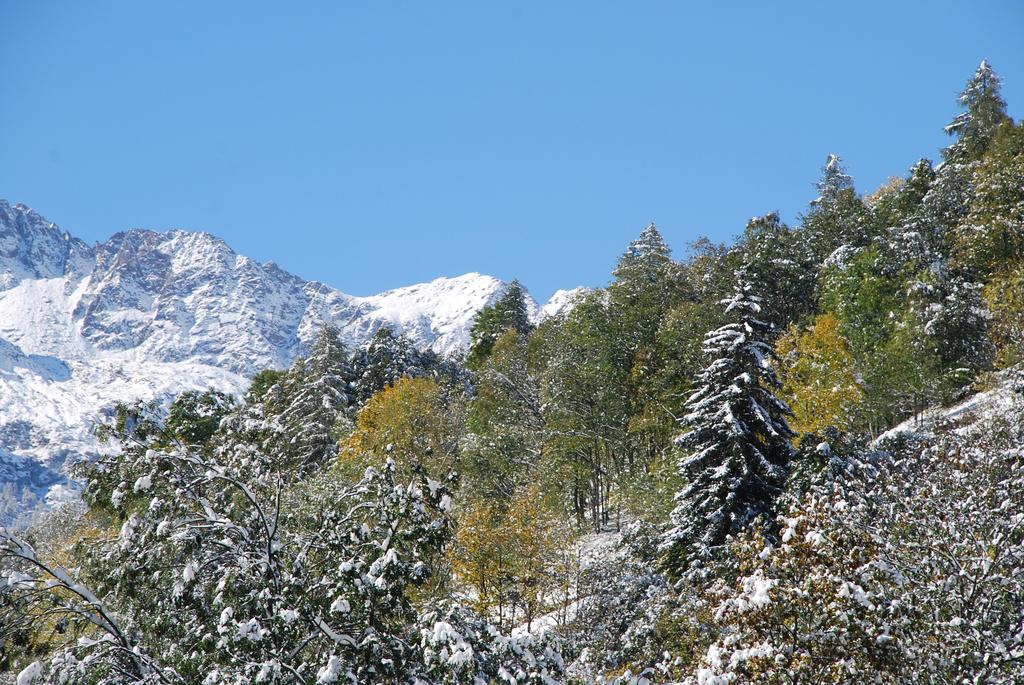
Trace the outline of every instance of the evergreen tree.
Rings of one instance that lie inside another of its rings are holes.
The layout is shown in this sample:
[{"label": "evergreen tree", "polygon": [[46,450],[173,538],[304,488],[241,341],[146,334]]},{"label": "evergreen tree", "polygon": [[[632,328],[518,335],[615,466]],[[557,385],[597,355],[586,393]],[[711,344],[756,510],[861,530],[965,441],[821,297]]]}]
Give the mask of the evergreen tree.
[{"label": "evergreen tree", "polygon": [[971,170],[972,194],[969,207],[955,235],[954,262],[956,266],[980,278],[987,278],[1024,258],[1024,126],[1007,121],[997,131],[985,155]]},{"label": "evergreen tree", "polygon": [[539,461],[544,424],[537,380],[529,369],[529,353],[527,340],[514,330],[508,330],[496,343],[491,354],[479,367],[474,382],[475,394],[468,409],[464,464],[462,473],[465,478],[464,490],[472,496],[501,501],[509,499],[519,484],[535,477],[534,469]]},{"label": "evergreen tree", "polygon": [[935,173],[931,160],[922,157],[910,170],[906,179],[900,179],[893,188],[885,187],[873,196],[871,203],[878,224],[888,228],[901,226],[915,214],[934,182]]},{"label": "evergreen tree", "polygon": [[816,185],[819,195],[811,203],[811,209],[803,218],[802,242],[809,262],[818,269],[841,248],[852,249],[868,245],[873,237],[873,223],[870,211],[855,191],[852,177],[846,173],[838,156],[830,154],[822,171],[822,177]]},{"label": "evergreen tree", "polygon": [[945,271],[924,270],[908,287],[910,310],[907,317],[913,329],[911,333],[915,346],[922,348],[916,358],[931,360],[932,370],[921,380],[927,391],[925,400],[951,400],[982,370],[989,368],[995,356],[995,350],[988,336],[988,313],[982,297],[981,286]]},{"label": "evergreen tree", "polygon": [[490,355],[496,341],[509,330],[513,330],[522,335],[527,335],[533,327],[529,319],[526,303],[526,292],[518,280],[513,280],[498,300],[482,309],[475,319],[470,333],[471,341],[467,359],[471,366],[477,366]]},{"label": "evergreen tree", "polygon": [[396,336],[388,327],[381,327],[365,347],[354,354],[352,360],[354,401],[357,408],[365,404],[374,394],[393,385],[403,377],[421,377],[445,370],[433,352],[419,350],[404,334]]},{"label": "evergreen tree", "polygon": [[943,151],[945,159],[950,162],[961,163],[979,159],[984,153],[999,126],[1007,120],[1006,105],[1000,94],[1001,80],[987,61],[983,60],[959,97],[958,102],[966,111],[959,113],[945,129],[946,133],[957,137],[957,141]]},{"label": "evergreen tree", "polygon": [[782,223],[777,211],[767,215],[751,219],[748,223],[741,248],[743,262],[746,266],[748,275],[758,290],[772,288],[773,296],[766,304],[761,317],[771,323],[779,330],[799,321],[813,312],[815,302],[807,293],[813,292],[816,269],[807,259],[807,253],[803,246],[800,233]]},{"label": "evergreen tree", "polygon": [[825,165],[822,169],[822,178],[817,182],[816,187],[819,192],[819,196],[811,202],[812,206],[819,207],[827,207],[839,202],[844,191],[852,190],[854,186],[853,178],[846,172],[838,155],[828,154]]},{"label": "evergreen tree", "polygon": [[[687,350],[667,347],[663,334],[670,313],[680,302],[693,302],[698,296],[687,280],[686,267],[673,261],[669,248],[655,224],[651,223],[633,240],[619,260],[606,296],[601,303],[606,313],[605,330],[597,331],[590,344],[599,349],[587,354],[603,357],[607,363],[600,369],[609,394],[623,399],[605,405],[605,416],[616,420],[608,426],[622,427],[622,432],[612,431],[609,436],[616,443],[611,462],[615,478],[605,480],[620,491],[614,498],[620,511],[632,499],[621,490],[624,485],[638,492],[647,491],[652,469],[662,468],[656,462],[670,447],[674,421],[664,402],[666,393],[678,392],[680,384],[687,384],[691,377],[669,378],[665,368],[674,364]],[[649,517],[652,512],[648,509],[641,514]],[[678,405],[672,398],[668,404]]]},{"label": "evergreen tree", "polygon": [[671,515],[673,527],[665,533],[662,542],[665,566],[670,575],[678,576],[699,559],[707,558],[714,547],[721,545],[729,534],[745,528],[757,517],[769,513],[774,497],[782,491],[792,453],[789,441],[794,435],[785,418],[791,411],[774,393],[781,386],[771,364],[771,325],[758,318],[763,306],[743,271],[738,272],[738,288],[731,298],[721,301],[733,321],[705,335],[704,350],[712,360],[698,379],[698,390],[690,397],[683,422],[688,429],[676,440],[686,451],[680,462],[680,470],[688,485],[676,495],[676,506]]},{"label": "evergreen tree", "polygon": [[219,428],[221,420],[236,410],[236,400],[230,395],[212,389],[204,392],[188,391],[178,396],[170,406],[166,423],[166,428],[179,442],[193,446],[205,445]]},{"label": "evergreen tree", "polygon": [[901,182],[896,189],[877,199],[872,206],[877,225],[885,227],[885,231],[876,244],[879,252],[877,264],[881,272],[891,277],[900,276],[918,270],[945,258],[948,253],[948,228],[947,211],[937,201],[941,196],[933,191],[936,185],[937,175],[929,160],[921,159],[912,167],[906,180]]},{"label": "evergreen tree", "polygon": [[627,370],[634,365],[636,352],[651,346],[664,315],[676,299],[680,285],[677,266],[670,257],[670,250],[654,223],[650,223],[630,245],[621,257],[613,273],[615,280],[608,289],[607,306],[615,329],[612,342],[618,348],[613,353],[621,366]]},{"label": "evergreen tree", "polygon": [[496,302],[494,307],[500,319],[505,325],[505,330],[514,330],[521,334],[529,333],[532,328],[526,304],[526,292],[519,280],[513,280],[509,285],[500,299]]},{"label": "evergreen tree", "polygon": [[335,457],[338,449],[338,438],[336,424],[350,404],[349,387],[352,375],[347,355],[337,329],[327,325],[319,334],[312,348],[310,356],[294,366],[285,382],[287,389],[287,403],[280,417],[285,443],[285,452],[300,471],[306,471],[323,465]]},{"label": "evergreen tree", "polygon": [[670,250],[654,222],[644,228],[638,238],[631,242],[625,253],[620,258],[618,264],[613,274],[619,283],[638,280],[652,282],[658,280],[662,275],[665,268],[671,263]]}]

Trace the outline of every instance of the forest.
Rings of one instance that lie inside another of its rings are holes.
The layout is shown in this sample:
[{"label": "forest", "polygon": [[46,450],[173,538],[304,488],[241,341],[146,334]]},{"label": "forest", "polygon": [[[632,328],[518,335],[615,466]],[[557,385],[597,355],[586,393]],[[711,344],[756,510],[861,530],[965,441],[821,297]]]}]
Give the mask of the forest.
[{"label": "forest", "polygon": [[[580,296],[570,311],[533,324],[518,282],[477,316],[466,356],[443,359],[384,327],[364,349],[346,350],[330,325],[290,369],[260,371],[242,398],[216,390],[183,393],[171,404],[123,404],[102,431],[109,455],[76,467],[83,501],[42,514],[24,529],[0,529],[0,673],[0,683],[164,684],[617,685],[781,683],[1024,683],[1024,266],[1024,125],[1009,117],[996,72],[984,61],[964,87],[941,160],[922,159],[877,189],[858,189],[837,155],[827,155],[813,198],[794,226],[772,213],[752,219],[730,245],[700,239],[674,255],[653,223],[625,248],[607,286]],[[943,414],[973,397],[999,397],[986,412]]]}]

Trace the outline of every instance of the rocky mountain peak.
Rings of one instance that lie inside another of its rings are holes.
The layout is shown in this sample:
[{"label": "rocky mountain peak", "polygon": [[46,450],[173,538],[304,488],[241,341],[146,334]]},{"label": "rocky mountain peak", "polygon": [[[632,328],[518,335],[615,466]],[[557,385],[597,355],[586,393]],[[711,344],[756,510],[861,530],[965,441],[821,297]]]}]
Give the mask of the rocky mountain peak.
[{"label": "rocky mountain peak", "polygon": [[[60,483],[64,460],[94,453],[98,448],[89,429],[97,417],[119,401],[163,399],[187,390],[214,387],[233,392],[244,391],[252,374],[267,367],[284,368],[307,350],[324,324],[335,324],[349,350],[366,344],[383,326],[404,334],[416,345],[446,355],[461,355],[469,345],[469,331],[478,311],[499,298],[509,284],[494,277],[474,272],[358,297],[291,274],[272,262],[260,263],[237,253],[221,239],[204,231],[132,229],[120,232],[91,247],[25,206],[0,200],[0,486],[19,470],[11,464],[33,464],[31,488],[43,493],[43,484]],[[534,321],[549,313],[528,297],[527,308]],[[564,310],[566,295],[547,306],[552,312]]]}]

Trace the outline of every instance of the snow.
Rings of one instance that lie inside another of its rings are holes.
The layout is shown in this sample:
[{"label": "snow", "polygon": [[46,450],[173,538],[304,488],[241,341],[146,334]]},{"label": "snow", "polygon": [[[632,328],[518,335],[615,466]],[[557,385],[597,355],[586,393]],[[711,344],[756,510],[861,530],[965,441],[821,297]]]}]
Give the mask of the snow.
[{"label": "snow", "polygon": [[329,659],[327,665],[318,670],[317,679],[317,683],[322,684],[328,684],[337,682],[343,670],[343,664],[340,658],[333,654]]},{"label": "snow", "polygon": [[16,685],[30,685],[41,675],[42,669],[42,663],[38,661],[32,663],[21,671],[18,675],[16,681]]},{"label": "snow", "polygon": [[584,297],[593,291],[593,289],[581,286],[571,289],[563,289],[557,290],[539,310],[539,317],[541,320],[552,317],[566,314],[573,309],[578,302]]},{"label": "snow", "polygon": [[[324,323],[334,323],[349,350],[365,344],[383,325],[406,334],[416,345],[446,355],[462,353],[468,345],[470,327],[479,310],[497,300],[509,284],[478,272],[448,277],[364,297],[351,296],[314,281],[305,281],[270,262],[262,264],[234,252],[225,242],[209,234],[177,230],[162,232],[135,230],[118,233],[94,247],[72,237],[27,207],[0,200],[0,487],[9,482],[54,504],[75,497],[64,473],[78,459],[93,458],[106,451],[92,432],[97,421],[112,416],[115,403],[156,400],[165,403],[182,391],[214,388],[240,395],[252,374],[264,368],[284,368],[307,350]],[[527,296],[527,310],[533,321],[568,310],[585,288],[557,292],[543,308]]]},{"label": "snow", "polygon": [[[624,554],[621,544],[622,538],[620,532],[602,532],[581,536],[574,544],[576,557],[579,562],[580,573],[598,564],[619,558]],[[572,621],[576,616],[580,601],[576,594],[576,589],[571,587],[569,597],[564,598],[566,606],[536,618],[528,625],[524,623],[513,628],[511,635],[514,639],[530,635],[537,636],[543,635],[556,628],[565,621]]]},{"label": "snow", "polygon": [[993,415],[1007,410],[1013,402],[1014,392],[1010,376],[1005,373],[998,377],[994,388],[977,393],[954,405],[947,407],[937,407],[926,410],[919,415],[908,419],[878,436],[871,445],[878,446],[899,435],[919,435],[926,436],[933,435],[938,424],[955,422],[968,423],[977,417]]}]

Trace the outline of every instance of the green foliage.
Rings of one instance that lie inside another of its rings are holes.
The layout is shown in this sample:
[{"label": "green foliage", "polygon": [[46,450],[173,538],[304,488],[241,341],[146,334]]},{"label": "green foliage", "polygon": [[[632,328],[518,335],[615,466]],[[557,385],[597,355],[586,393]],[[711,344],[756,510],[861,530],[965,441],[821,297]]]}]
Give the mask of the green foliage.
[{"label": "green foliage", "polygon": [[630,455],[623,447],[627,435],[629,399],[626,382],[628,371],[612,342],[613,320],[601,295],[596,293],[577,304],[551,342],[555,346],[551,362],[540,380],[540,394],[545,424],[543,451],[545,458],[561,466],[551,471],[569,476],[562,486],[568,507],[580,524],[588,520],[596,530],[609,522],[611,513],[607,507],[616,467],[615,456],[624,461]]},{"label": "green foliage", "polygon": [[1024,159],[1024,126],[1007,121],[997,128],[990,148],[973,171],[974,196],[968,214],[956,233],[954,257],[958,266],[977,277],[986,278],[1004,268],[1006,264],[1024,259]]},{"label": "green foliage", "polygon": [[528,341],[520,332],[510,329],[496,341],[489,356],[478,365],[474,386],[476,392],[468,407],[463,471],[466,491],[471,496],[506,502],[518,487],[535,476],[534,470],[539,462],[544,425],[537,378],[530,370]]},{"label": "green foliage", "polygon": [[284,379],[285,375],[284,371],[273,369],[265,369],[260,371],[254,376],[246,393],[245,398],[248,403],[255,404],[262,402],[273,387]]},{"label": "green foliage", "polygon": [[930,160],[922,158],[910,170],[908,177],[891,186],[884,187],[877,192],[871,200],[871,207],[878,225],[884,227],[898,227],[914,217],[932,186],[936,175]]},{"label": "green foliage", "polygon": [[945,129],[948,134],[957,138],[956,142],[944,151],[945,158],[950,162],[961,163],[978,159],[984,154],[997,128],[1007,121],[1006,104],[1001,95],[1001,80],[987,61],[983,60],[959,97],[958,102],[966,110],[958,115]]},{"label": "green foliage", "polygon": [[852,178],[846,174],[838,157],[830,154],[823,169],[822,178],[818,183],[819,197],[812,201],[810,210],[803,218],[800,240],[804,246],[809,264],[820,268],[841,248],[852,249],[867,246],[878,232],[871,211],[855,191]]},{"label": "green foliage", "polygon": [[806,231],[795,230],[782,223],[777,212],[752,219],[748,224],[741,244],[742,260],[747,275],[760,291],[773,293],[771,297],[765,300],[761,317],[775,325],[778,330],[783,330],[791,324],[800,322],[812,313],[815,305],[814,299],[807,294],[813,292],[815,268],[808,260],[808,253],[804,243]]},{"label": "green foliage", "polygon": [[[679,263],[653,223],[622,253],[609,284],[534,328],[522,285],[515,281],[474,320],[467,358],[443,361],[385,327],[350,357],[331,327],[290,370],[259,372],[241,402],[216,391],[185,393],[169,405],[119,406],[102,434],[122,451],[79,469],[89,510],[72,543],[51,532],[44,548],[99,589],[93,604],[73,605],[73,584],[0,580],[0,611],[16,618],[17,659],[63,649],[91,658],[87,682],[130,683],[174,673],[185,682],[315,682],[336,656],[353,682],[558,682],[561,659],[549,642],[530,645],[503,636],[547,611],[566,621],[576,673],[618,685],[672,681],[720,682],[1018,682],[1020,596],[1019,429],[989,426],[962,439],[942,433],[938,446],[886,443],[895,460],[871,448],[871,438],[935,404],[958,400],[993,362],[1005,368],[1024,360],[1024,132],[1007,117],[995,74],[984,62],[960,98],[964,111],[947,130],[957,138],[937,168],[926,158],[864,199],[834,154],[827,158],[816,196],[799,226],[786,226],[775,212],[752,220],[733,246],[698,240]],[[623,529],[622,547],[585,568],[575,564],[575,535]],[[124,632],[92,619],[106,601],[125,619]],[[25,548],[7,536],[3,552],[21,570],[32,563]],[[458,603],[459,590],[467,590],[481,617]],[[254,619],[268,636],[239,638]],[[10,642],[1,642],[0,664],[12,664]],[[98,648],[76,638],[108,634]],[[339,597],[348,604],[344,617],[331,608]]]},{"label": "green foliage", "polygon": [[526,294],[521,284],[515,279],[495,303],[484,308],[477,316],[470,331],[471,341],[467,362],[471,368],[478,365],[489,356],[497,340],[509,330],[513,330],[524,336],[528,334],[532,328],[526,307]]},{"label": "green foliage", "polygon": [[170,407],[165,427],[177,440],[190,445],[201,445],[207,443],[218,429],[221,420],[236,409],[236,400],[231,396],[215,390],[209,390],[204,392],[192,391],[186,392],[176,398]]}]

